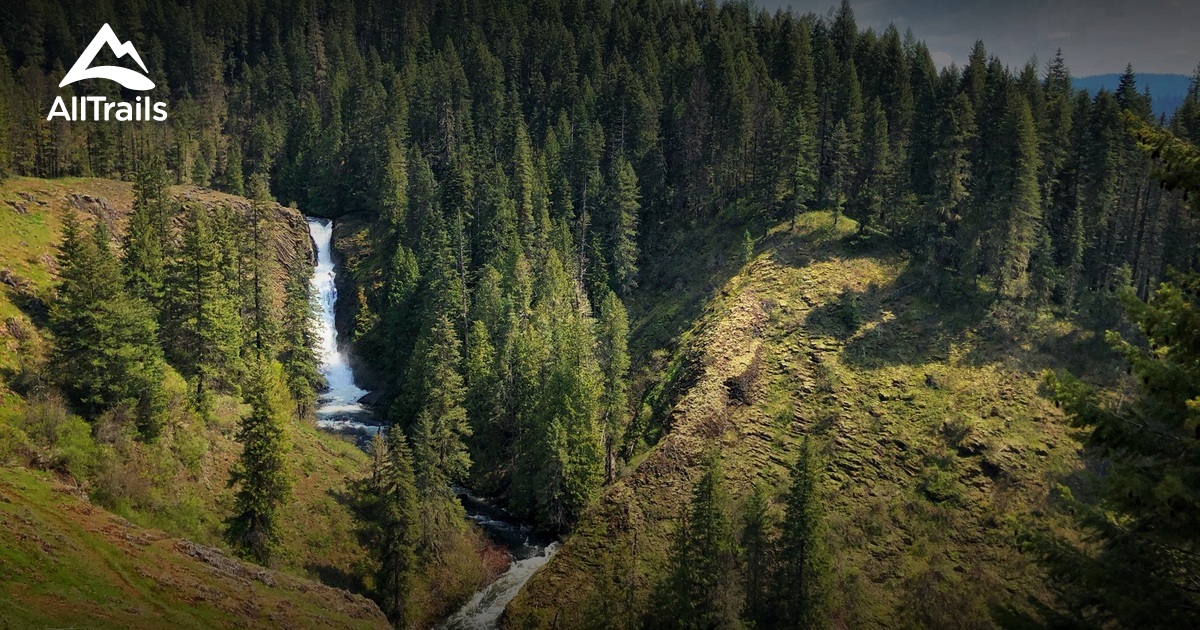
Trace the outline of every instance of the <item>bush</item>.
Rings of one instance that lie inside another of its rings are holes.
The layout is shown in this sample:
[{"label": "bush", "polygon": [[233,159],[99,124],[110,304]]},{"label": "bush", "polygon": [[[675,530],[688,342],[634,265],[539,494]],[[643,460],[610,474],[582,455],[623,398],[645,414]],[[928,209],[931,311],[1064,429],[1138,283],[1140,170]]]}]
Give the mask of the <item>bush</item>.
[{"label": "bush", "polygon": [[26,433],[6,420],[0,420],[0,465],[28,465],[33,456],[34,447]]},{"label": "bush", "polygon": [[96,471],[100,460],[100,450],[92,437],[91,426],[80,417],[70,413],[60,398],[48,397],[32,401],[22,417],[21,428],[35,446],[36,454],[33,462],[40,467],[65,473],[77,479],[86,479]]}]

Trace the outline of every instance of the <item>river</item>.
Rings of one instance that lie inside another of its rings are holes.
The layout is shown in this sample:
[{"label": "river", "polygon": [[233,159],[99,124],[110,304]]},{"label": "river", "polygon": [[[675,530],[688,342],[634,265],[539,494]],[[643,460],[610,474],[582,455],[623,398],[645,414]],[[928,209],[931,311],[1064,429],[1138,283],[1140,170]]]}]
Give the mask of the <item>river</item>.
[{"label": "river", "polygon": [[[316,414],[318,427],[326,431],[352,434],[364,437],[372,435],[381,430],[370,409],[359,402],[369,393],[358,385],[348,358],[340,347],[335,319],[337,297],[336,270],[331,249],[333,222],[327,219],[308,217],[308,226],[317,252],[317,263],[311,283],[319,305],[319,331],[321,370],[329,386],[319,398]],[[465,489],[459,487],[456,491],[462,501],[468,518],[482,528],[492,541],[508,549],[511,559],[509,568],[498,578],[473,595],[461,608],[442,623],[442,628],[458,630],[488,630],[495,628],[506,607],[533,574],[550,560],[559,547],[557,542],[540,536],[506,512],[472,495]]]}]

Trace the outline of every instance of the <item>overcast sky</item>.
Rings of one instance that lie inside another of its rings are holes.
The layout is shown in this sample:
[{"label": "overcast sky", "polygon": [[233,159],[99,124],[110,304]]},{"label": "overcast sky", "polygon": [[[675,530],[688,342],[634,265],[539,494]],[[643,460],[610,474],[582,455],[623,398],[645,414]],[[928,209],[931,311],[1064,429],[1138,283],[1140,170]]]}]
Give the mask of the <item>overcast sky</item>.
[{"label": "overcast sky", "polygon": [[[879,32],[891,21],[903,32],[910,27],[918,38],[926,41],[938,65],[948,65],[951,60],[962,66],[974,41],[982,38],[988,51],[1010,65],[1021,65],[1035,54],[1042,67],[1060,46],[1074,76],[1120,72],[1131,62],[1136,72],[1192,74],[1200,60],[1200,0],[851,0],[860,30],[872,26]],[[756,5],[773,10],[790,6],[798,13],[812,12],[824,15],[841,0],[757,0]]]}]

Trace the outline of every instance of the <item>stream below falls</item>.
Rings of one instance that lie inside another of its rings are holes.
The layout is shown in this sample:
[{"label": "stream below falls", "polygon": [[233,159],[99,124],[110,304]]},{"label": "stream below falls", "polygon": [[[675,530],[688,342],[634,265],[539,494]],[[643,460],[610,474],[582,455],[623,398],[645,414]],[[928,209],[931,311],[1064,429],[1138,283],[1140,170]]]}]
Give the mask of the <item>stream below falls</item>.
[{"label": "stream below falls", "polygon": [[[318,427],[326,431],[354,435],[365,439],[383,429],[369,408],[360,402],[369,392],[358,386],[346,354],[339,347],[335,316],[337,298],[336,269],[331,248],[333,221],[309,216],[307,221],[317,254],[317,263],[311,283],[319,308],[319,351],[322,364],[320,368],[328,383],[328,389],[320,395],[316,412]],[[440,627],[457,630],[488,630],[495,628],[506,607],[533,574],[550,560],[558,548],[558,542],[541,536],[507,512],[471,495],[468,489],[456,488],[468,519],[482,527],[492,541],[508,549],[511,559],[508,569],[494,581],[475,593],[462,607],[443,622]]]}]

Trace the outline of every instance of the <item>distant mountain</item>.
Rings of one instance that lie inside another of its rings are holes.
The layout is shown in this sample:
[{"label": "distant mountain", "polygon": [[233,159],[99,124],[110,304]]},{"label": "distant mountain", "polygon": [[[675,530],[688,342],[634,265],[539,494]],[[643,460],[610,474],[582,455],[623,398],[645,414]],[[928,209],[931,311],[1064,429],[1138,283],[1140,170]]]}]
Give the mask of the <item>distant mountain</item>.
[{"label": "distant mountain", "polygon": [[[1149,87],[1151,94],[1154,114],[1170,117],[1182,103],[1187,93],[1192,78],[1182,74],[1138,74],[1136,78],[1139,91]],[[1074,78],[1073,82],[1076,89],[1088,90],[1091,94],[1103,89],[1114,91],[1119,84],[1120,74],[1115,73]]]}]

